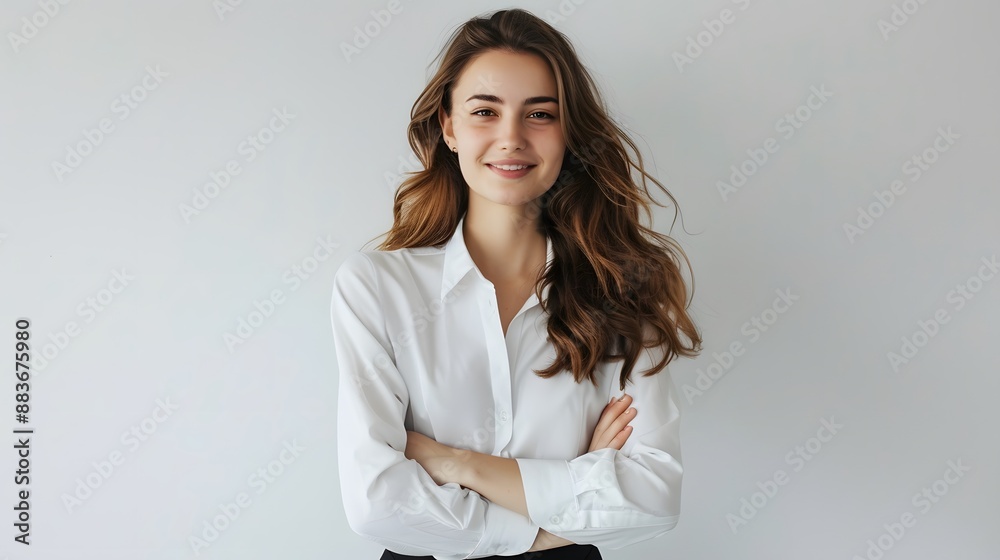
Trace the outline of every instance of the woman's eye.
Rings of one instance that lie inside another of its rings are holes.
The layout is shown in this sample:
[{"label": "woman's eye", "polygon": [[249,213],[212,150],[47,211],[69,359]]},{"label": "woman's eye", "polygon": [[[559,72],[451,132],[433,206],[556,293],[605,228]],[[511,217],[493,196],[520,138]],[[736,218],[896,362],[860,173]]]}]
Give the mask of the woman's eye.
[{"label": "woman's eye", "polygon": [[[537,111],[530,114],[533,115],[542,115],[543,120],[547,120],[554,119],[553,116],[543,111]],[[479,109],[481,110],[474,111],[471,115],[480,116],[489,116],[487,115],[480,114],[485,112],[490,113],[494,112],[490,109]]]}]

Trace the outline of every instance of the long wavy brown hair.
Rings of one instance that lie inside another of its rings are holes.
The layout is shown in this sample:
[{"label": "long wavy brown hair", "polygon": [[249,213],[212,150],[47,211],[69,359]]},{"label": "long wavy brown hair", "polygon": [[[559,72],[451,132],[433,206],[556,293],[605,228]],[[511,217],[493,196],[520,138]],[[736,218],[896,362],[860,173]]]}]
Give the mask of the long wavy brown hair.
[{"label": "long wavy brown hair", "polygon": [[[457,160],[444,142],[438,116],[439,108],[451,115],[451,92],[465,66],[484,51],[495,50],[538,55],[548,62],[557,83],[559,117],[566,146],[562,167],[554,185],[536,201],[538,231],[551,239],[555,257],[534,288],[543,309],[548,315],[547,335],[557,352],[552,366],[534,372],[545,379],[569,369],[578,383],[587,377],[596,386],[595,368],[603,361],[624,359],[619,385],[623,391],[643,347],[665,346],[662,360],[642,375],[655,375],[677,356],[695,357],[701,352],[701,338],[687,310],[687,292],[680,268],[680,256],[690,266],[690,262],[676,241],[639,223],[639,208],[650,219],[650,202],[662,206],[650,197],[645,178],[656,184],[677,205],[669,191],[646,171],[635,143],[611,119],[596,85],[566,37],[547,23],[525,10],[511,9],[471,19],[456,30],[436,59],[442,62],[412,107],[407,140],[425,169],[407,173],[394,198],[392,227],[378,250],[438,246],[448,241],[468,207],[468,189]],[[641,187],[633,181],[631,170],[638,170]],[[549,286],[547,300],[541,300],[545,285]]]}]

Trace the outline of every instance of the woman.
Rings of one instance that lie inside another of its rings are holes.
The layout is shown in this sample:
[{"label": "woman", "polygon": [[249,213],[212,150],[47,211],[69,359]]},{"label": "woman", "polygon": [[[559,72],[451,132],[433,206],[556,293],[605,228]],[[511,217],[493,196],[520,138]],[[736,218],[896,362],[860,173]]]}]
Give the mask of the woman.
[{"label": "woman", "polygon": [[[395,197],[393,225],[380,249],[349,254],[335,276],[331,313],[340,377],[338,405],[338,454],[344,505],[352,530],[387,547],[382,558],[602,558],[597,546],[614,549],[658,536],[678,523],[682,474],[677,400],[666,364],[677,355],[696,356],[702,340],[686,310],[687,293],[679,268],[681,251],[671,239],[638,224],[639,206],[650,215],[645,177],[667,190],[644,171],[636,145],[609,119],[597,89],[566,38],[542,20],[522,10],[507,10],[466,22],[450,39],[437,72],[413,106],[408,141],[426,169],[407,176]],[[630,178],[633,167],[644,177],[641,190]]]}]

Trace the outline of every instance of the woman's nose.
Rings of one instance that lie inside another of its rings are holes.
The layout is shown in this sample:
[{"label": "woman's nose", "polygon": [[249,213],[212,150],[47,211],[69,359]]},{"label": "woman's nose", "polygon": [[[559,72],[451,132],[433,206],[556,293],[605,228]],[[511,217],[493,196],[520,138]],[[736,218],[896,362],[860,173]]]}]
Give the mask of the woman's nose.
[{"label": "woman's nose", "polygon": [[501,127],[501,131],[498,143],[501,149],[511,150],[522,149],[525,143],[525,137],[522,122],[516,118],[509,118]]}]

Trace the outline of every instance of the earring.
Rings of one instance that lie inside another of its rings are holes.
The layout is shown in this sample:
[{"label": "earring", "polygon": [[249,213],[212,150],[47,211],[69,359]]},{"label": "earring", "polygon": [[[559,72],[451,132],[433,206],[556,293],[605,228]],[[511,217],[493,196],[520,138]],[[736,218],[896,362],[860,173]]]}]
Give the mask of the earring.
[{"label": "earring", "polygon": [[457,147],[452,147],[452,151],[457,153]]}]

